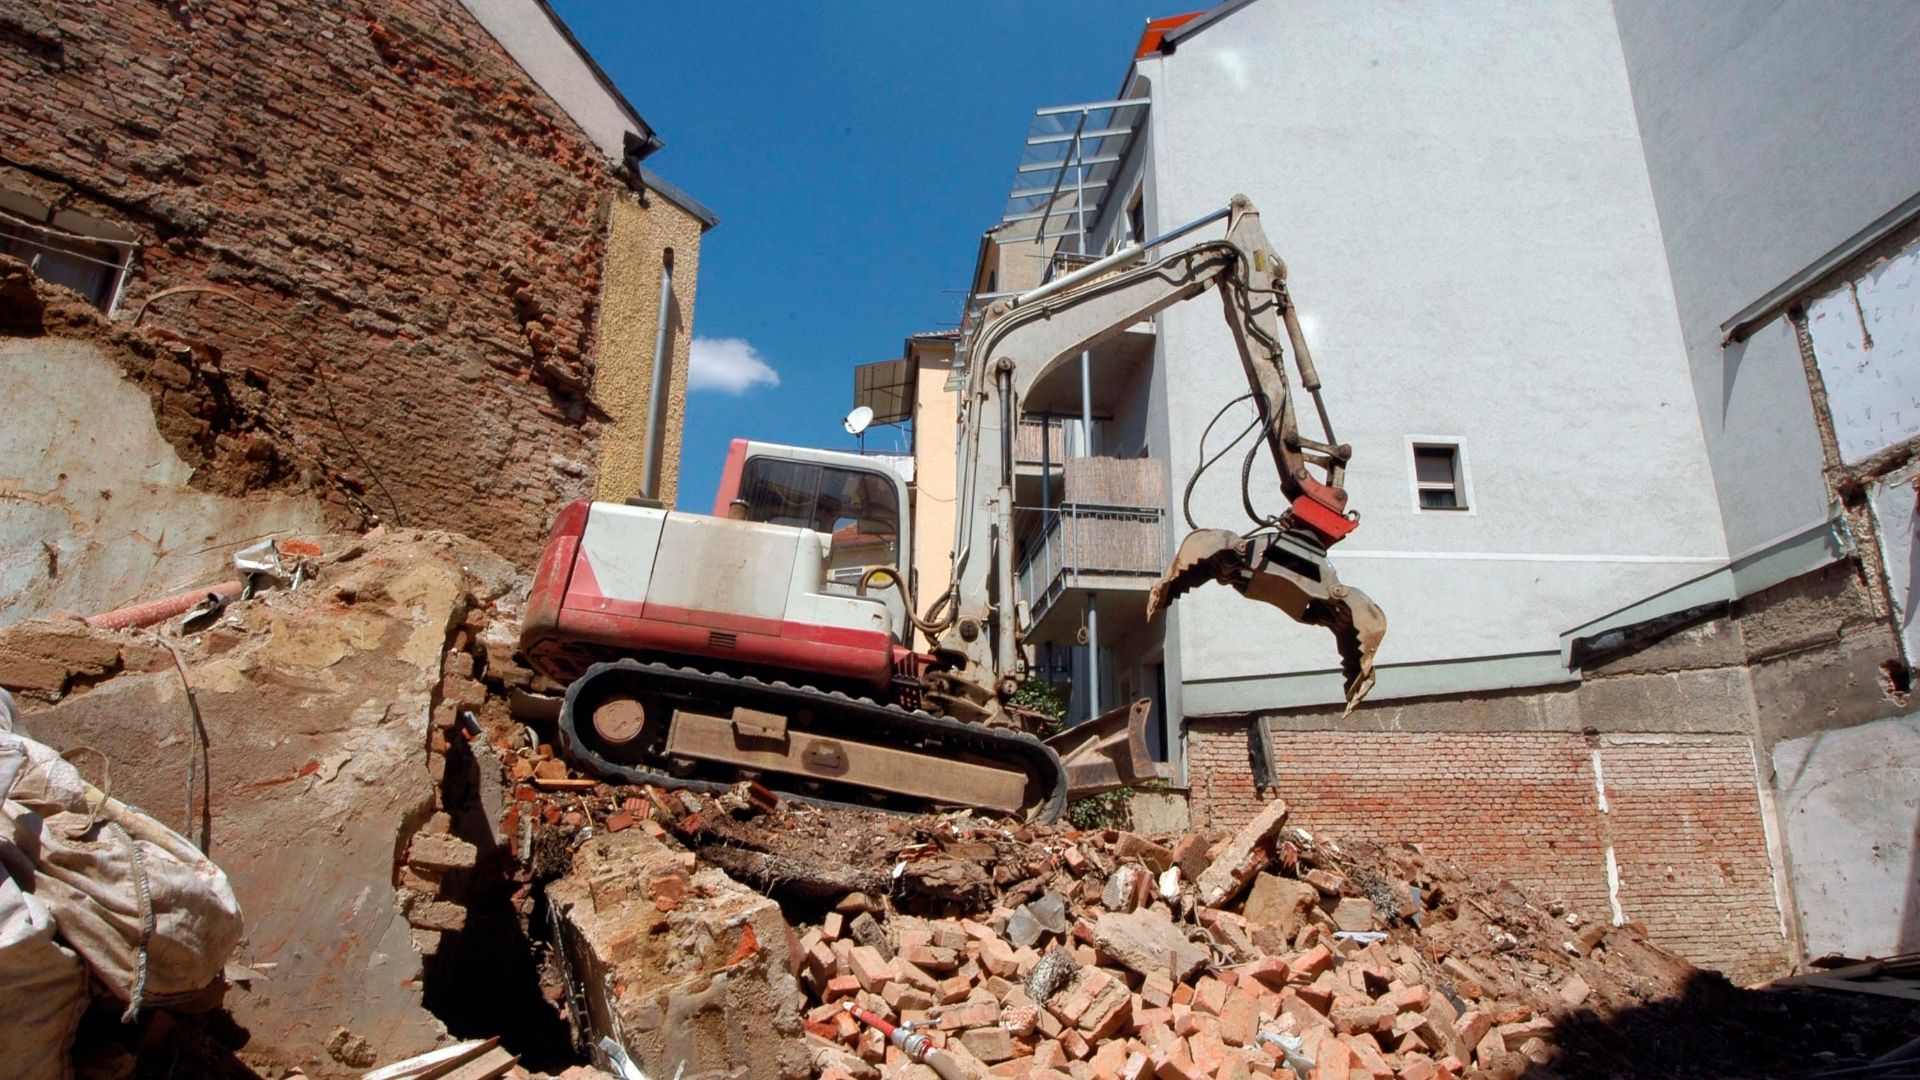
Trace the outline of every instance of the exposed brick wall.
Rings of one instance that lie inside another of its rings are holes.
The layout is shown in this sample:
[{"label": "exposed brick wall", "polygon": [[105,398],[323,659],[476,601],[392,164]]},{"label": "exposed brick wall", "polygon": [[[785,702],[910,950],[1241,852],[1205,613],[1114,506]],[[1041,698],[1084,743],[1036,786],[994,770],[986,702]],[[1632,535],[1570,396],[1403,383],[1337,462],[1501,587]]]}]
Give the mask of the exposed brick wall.
[{"label": "exposed brick wall", "polygon": [[[1275,796],[1290,804],[1293,822],[1336,838],[1419,844],[1424,850],[1559,899],[1589,918],[1611,917],[1604,851],[1614,844],[1625,917],[1645,922],[1653,939],[1696,961],[1744,979],[1779,973],[1785,957],[1748,741],[1726,736],[1593,737],[1560,732],[1431,732],[1273,731],[1274,787],[1256,792],[1252,781],[1247,721],[1196,721],[1187,732],[1188,772],[1194,820],[1225,828],[1245,822]],[[1607,814],[1599,808],[1591,756],[1599,749],[1610,803]]]},{"label": "exposed brick wall", "polygon": [[1602,739],[1601,753],[1623,910],[1655,930],[1655,937],[1687,955],[1717,957],[1716,966],[1735,973],[1772,974],[1782,959],[1781,926],[1765,837],[1760,819],[1751,744],[1741,739],[1655,736],[1640,740],[1624,737]]},{"label": "exposed brick wall", "polygon": [[[260,387],[274,403],[273,445],[249,447],[289,465],[268,473],[317,485],[344,519],[367,514],[464,531],[523,561],[535,552],[555,505],[587,492],[600,420],[587,402],[607,205],[624,190],[598,152],[454,0],[369,0],[332,4],[213,0],[199,2],[7,0],[0,20],[0,168],[64,203],[126,223],[143,239],[122,312],[173,285],[211,283],[237,296],[178,295],[157,301],[146,320],[206,344],[199,360]],[[191,409],[217,409],[218,401],[196,399]]]}]

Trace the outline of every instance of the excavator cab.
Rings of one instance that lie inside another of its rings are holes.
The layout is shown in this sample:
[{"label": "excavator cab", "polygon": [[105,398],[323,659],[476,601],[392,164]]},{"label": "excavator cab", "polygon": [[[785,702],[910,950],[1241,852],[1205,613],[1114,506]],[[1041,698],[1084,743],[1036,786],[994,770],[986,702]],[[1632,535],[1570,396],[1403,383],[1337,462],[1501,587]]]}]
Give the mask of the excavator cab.
[{"label": "excavator cab", "polygon": [[715,503],[715,514],[746,521],[808,529],[829,536],[826,590],[835,595],[866,597],[887,607],[894,635],[899,642],[910,641],[905,606],[896,590],[860,588],[863,577],[876,570],[903,566],[912,553],[906,484],[889,457],[794,447],[734,439]]}]

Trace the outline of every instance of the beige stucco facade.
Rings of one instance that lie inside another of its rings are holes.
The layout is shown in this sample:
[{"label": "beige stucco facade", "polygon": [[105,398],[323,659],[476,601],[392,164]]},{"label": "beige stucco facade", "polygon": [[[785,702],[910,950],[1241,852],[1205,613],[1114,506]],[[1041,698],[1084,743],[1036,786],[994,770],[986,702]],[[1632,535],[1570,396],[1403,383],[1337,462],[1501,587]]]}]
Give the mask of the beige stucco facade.
[{"label": "beige stucco facade", "polygon": [[908,338],[908,359],[914,362],[915,393],[913,415],[914,434],[913,549],[911,556],[916,600],[923,609],[945,589],[951,575],[957,478],[958,396],[945,388],[954,364],[954,340],[950,337]]},{"label": "beige stucco facade", "polygon": [[649,397],[652,386],[661,283],[668,251],[672,255],[673,279],[666,352],[671,364],[658,462],[657,496],[671,507],[676,498],[685,416],[688,372],[701,238],[705,223],[677,203],[650,193],[644,203],[636,196],[615,198],[609,216],[602,292],[596,338],[593,398],[612,417],[600,441],[595,498],[615,502],[650,490],[645,471]]}]

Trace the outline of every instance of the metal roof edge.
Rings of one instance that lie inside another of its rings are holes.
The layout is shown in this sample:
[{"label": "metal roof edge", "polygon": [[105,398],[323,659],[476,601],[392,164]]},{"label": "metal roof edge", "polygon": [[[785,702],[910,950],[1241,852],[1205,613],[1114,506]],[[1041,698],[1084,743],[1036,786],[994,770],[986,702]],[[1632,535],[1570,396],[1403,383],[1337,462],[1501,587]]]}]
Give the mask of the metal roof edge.
[{"label": "metal roof edge", "polygon": [[1252,4],[1256,0],[1226,0],[1190,21],[1168,31],[1162,37],[1162,53],[1173,52],[1181,42],[1218,21]]},{"label": "metal roof edge", "polygon": [[646,153],[650,153],[664,145],[658,133],[639,113],[574,34],[564,20],[547,0],[533,0],[573,50],[594,78],[644,134],[651,147]]},{"label": "metal roof edge", "polygon": [[720,221],[716,213],[702,203],[649,169],[636,164],[635,168],[638,178],[645,187],[686,211],[700,221],[704,232],[718,225]]}]

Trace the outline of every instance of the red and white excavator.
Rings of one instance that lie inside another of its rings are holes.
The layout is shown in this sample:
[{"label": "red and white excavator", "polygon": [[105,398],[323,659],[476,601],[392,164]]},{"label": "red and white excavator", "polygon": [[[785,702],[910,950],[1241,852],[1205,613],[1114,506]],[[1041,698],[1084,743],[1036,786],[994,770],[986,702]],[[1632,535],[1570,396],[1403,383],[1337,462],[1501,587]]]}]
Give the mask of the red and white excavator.
[{"label": "red and white excavator", "polygon": [[[861,455],[734,441],[711,516],[638,505],[578,501],[561,513],[538,567],[519,642],[529,663],[567,688],[558,723],[561,750],[578,769],[615,781],[716,791],[746,777],[803,800],[897,809],[965,806],[1029,820],[1054,820],[1072,797],[1116,789],[1158,774],[1144,747],[1147,702],[1136,702],[1044,741],[1027,730],[1009,701],[1031,668],[1015,578],[1013,436],[1028,389],[1082,351],[1171,305],[1217,289],[1240,350],[1260,433],[1277,466],[1287,510],[1255,522],[1247,533],[1205,528],[1189,535],[1149,599],[1149,618],[1187,589],[1214,580],[1336,634],[1350,708],[1367,693],[1386,618],[1366,595],[1338,582],[1325,551],[1357,525],[1341,485],[1351,448],[1335,443],[1279,260],[1246,198],[1156,240],[1128,248],[987,309],[969,337],[951,581],[920,611],[898,562],[912,547],[904,483],[892,471]],[[1281,335],[1321,423],[1322,441],[1303,438],[1297,426]],[[1149,253],[1224,218],[1225,234],[1150,260]],[[934,644],[924,653],[908,646],[915,626]]]}]

